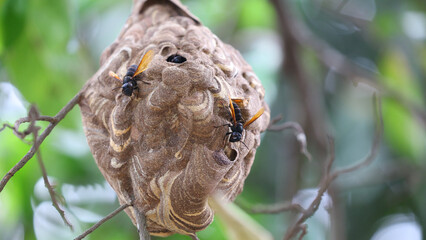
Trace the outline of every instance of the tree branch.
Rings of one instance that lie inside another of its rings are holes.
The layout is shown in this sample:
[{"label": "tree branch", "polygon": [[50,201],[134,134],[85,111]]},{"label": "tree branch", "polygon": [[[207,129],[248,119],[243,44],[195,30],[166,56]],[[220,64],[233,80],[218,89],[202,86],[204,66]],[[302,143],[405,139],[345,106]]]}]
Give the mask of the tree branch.
[{"label": "tree branch", "polygon": [[[375,89],[385,95],[387,95],[395,99],[422,119],[424,125],[426,125],[426,113],[425,109],[402,95],[398,92],[380,83],[385,77],[374,71],[365,68],[357,64],[341,53],[319,37],[313,33],[300,21],[296,21],[289,17],[285,18],[280,17],[280,21],[287,20],[286,25],[288,28],[289,33],[298,44],[304,47],[313,50],[317,57],[325,66],[350,80],[363,83]],[[279,16],[286,13],[285,12],[281,6],[276,12]],[[279,6],[281,5],[280,0],[271,0],[274,6]]]},{"label": "tree branch", "polygon": [[[58,212],[66,225],[70,227],[71,230],[73,230],[73,226],[72,225],[66,217],[65,214],[64,210],[61,209],[59,205],[56,197],[56,193],[50,183],[48,179],[47,172],[41,156],[40,150],[37,150],[37,157],[39,165],[41,169],[44,182],[45,186],[48,190],[52,201],[52,204]],[[37,139],[36,133],[34,136],[34,139]]]},{"label": "tree branch", "polygon": [[287,231],[285,237],[284,235],[284,240],[289,240],[295,237],[302,229],[302,238],[306,233],[306,226],[302,227],[305,221],[313,215],[317,210],[320,205],[323,195],[327,190],[332,180],[329,176],[330,176],[330,170],[333,163],[335,159],[334,148],[334,143],[330,138],[330,155],[326,163],[325,173],[324,174],[320,184],[318,185],[320,186],[317,195],[306,210],[298,219]]},{"label": "tree branch", "polygon": [[296,139],[297,139],[300,144],[300,152],[309,160],[313,159],[311,155],[307,149],[307,140],[306,135],[303,129],[298,122],[286,122],[280,125],[270,125],[267,129],[267,130],[272,131],[283,131],[283,130],[291,128],[295,130]]},{"label": "tree branch", "polygon": [[[0,192],[2,191],[8,182],[14,174],[22,168],[34,155],[38,149],[41,144],[50,133],[53,129],[66,115],[79,101],[82,94],[83,90],[79,90],[81,91],[75,95],[59,112],[56,116],[52,118],[48,117],[40,116],[35,119],[42,117],[42,120],[51,122],[48,126],[37,139],[35,139],[34,143],[30,149],[24,157],[10,170],[5,175],[0,182]],[[25,122],[26,118],[18,119],[17,123]],[[30,118],[30,116],[27,117]]]},{"label": "tree branch", "polygon": [[[374,138],[370,152],[366,158],[353,166],[338,170],[331,174],[332,165],[335,159],[334,143],[332,139],[329,140],[330,150],[330,156],[327,161],[325,166],[325,170],[321,181],[319,185],[319,189],[317,195],[310,205],[306,210],[298,219],[287,231],[284,240],[289,240],[296,236],[299,232],[304,230],[302,226],[306,220],[312,216],[317,210],[321,202],[323,194],[325,193],[333,181],[339,176],[343,174],[355,171],[362,167],[366,166],[372,162],[375,158],[378,152],[379,147],[382,134],[383,134],[383,120],[381,108],[381,103],[379,98],[375,94],[373,98],[374,104],[375,128],[375,133]],[[302,231],[302,236],[304,234]]]},{"label": "tree branch", "polygon": [[84,238],[95,230],[104,223],[122,211],[133,204],[129,203],[128,203],[121,206],[109,214],[91,227],[82,234],[75,238],[74,240],[80,240]]},{"label": "tree branch", "polygon": [[0,132],[4,130],[6,127],[11,129],[14,130],[14,127],[6,123],[5,122],[1,128],[0,127]]},{"label": "tree branch", "polygon": [[314,143],[314,146],[318,146],[319,154],[323,155],[326,151],[326,144],[324,143],[327,135],[326,132],[326,125],[324,121],[322,101],[317,89],[309,79],[310,78],[304,68],[303,62],[298,58],[301,54],[301,47],[291,30],[291,26],[292,18],[288,8],[286,1],[276,0],[270,0],[276,12],[277,16],[278,29],[283,47],[283,55],[286,56],[283,64],[283,68],[289,79],[298,93],[299,99],[303,109],[301,112],[304,114],[301,118],[301,124],[307,132]]},{"label": "tree branch", "polygon": [[137,226],[139,234],[139,239],[142,240],[150,240],[150,235],[148,231],[147,230],[146,221],[146,217],[144,213],[140,212],[137,208],[133,208],[136,216]]},{"label": "tree branch", "polygon": [[276,214],[281,213],[287,211],[296,211],[300,213],[306,212],[305,211],[305,209],[299,204],[295,204],[290,201],[270,205],[258,204],[253,206],[249,206],[245,201],[239,200],[237,203],[241,208],[248,212],[255,214]]},{"label": "tree branch", "polygon": [[383,131],[383,121],[380,98],[379,98],[375,95],[374,94],[375,110],[374,112],[376,121],[375,124],[375,133],[373,143],[370,152],[365,159],[357,163],[352,166],[339,170],[338,170],[333,174],[332,178],[334,179],[338,177],[339,175],[355,171],[362,167],[369,165],[375,158],[377,155],[379,149],[380,141],[382,137]]}]

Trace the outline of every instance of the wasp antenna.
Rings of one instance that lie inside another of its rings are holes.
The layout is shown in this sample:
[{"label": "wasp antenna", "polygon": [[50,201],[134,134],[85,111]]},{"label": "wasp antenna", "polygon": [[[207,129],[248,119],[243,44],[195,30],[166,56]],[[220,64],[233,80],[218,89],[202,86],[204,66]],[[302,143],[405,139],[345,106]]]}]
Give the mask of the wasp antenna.
[{"label": "wasp antenna", "polygon": [[109,76],[110,76],[118,80],[122,81],[120,77],[115,73],[113,71],[109,71]]},{"label": "wasp antenna", "polygon": [[122,88],[120,85],[119,87],[113,88],[113,91],[118,90],[116,89]]}]

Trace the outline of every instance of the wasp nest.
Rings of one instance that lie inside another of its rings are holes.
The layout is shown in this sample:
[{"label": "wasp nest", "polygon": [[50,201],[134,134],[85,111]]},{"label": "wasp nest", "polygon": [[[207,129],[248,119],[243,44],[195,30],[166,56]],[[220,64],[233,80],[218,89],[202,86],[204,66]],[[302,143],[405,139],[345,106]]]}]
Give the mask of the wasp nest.
[{"label": "wasp nest", "polygon": [[[133,202],[133,207],[146,215],[148,232],[153,235],[165,236],[174,233],[190,235],[207,227],[213,221],[213,212],[208,203],[209,195],[218,194],[226,200],[233,200],[241,191],[254,159],[256,149],[260,143],[260,133],[265,130],[269,122],[269,109],[264,100],[264,89],[250,67],[235,49],[221,42],[209,29],[205,27],[177,1],[138,1],[119,38],[101,55],[101,66],[97,73],[88,81],[80,105],[87,139],[99,169],[116,192],[121,203]],[[224,124],[233,123],[230,111],[230,98],[243,100],[238,102],[243,120],[248,120],[261,108],[265,108],[265,113],[244,130],[241,142],[228,142],[230,128]],[[142,56],[150,50],[154,53],[146,71],[136,77],[137,88],[128,96],[122,92],[122,83],[108,74],[112,71],[122,78],[126,74],[130,65],[141,63]],[[134,211],[127,209],[127,213],[136,225]]]}]

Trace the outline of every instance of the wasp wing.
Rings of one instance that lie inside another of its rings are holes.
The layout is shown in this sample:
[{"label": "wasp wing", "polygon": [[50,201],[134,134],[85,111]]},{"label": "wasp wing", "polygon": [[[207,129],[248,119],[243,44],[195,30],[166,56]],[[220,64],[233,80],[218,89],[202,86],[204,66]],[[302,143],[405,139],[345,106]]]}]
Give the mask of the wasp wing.
[{"label": "wasp wing", "polygon": [[244,123],[243,128],[246,128],[248,126],[261,116],[264,112],[264,108],[262,107],[251,119]]},{"label": "wasp wing", "polygon": [[236,103],[241,107],[246,107],[248,105],[249,99],[241,98],[232,98],[232,101]]},{"label": "wasp wing", "polygon": [[140,74],[141,73],[146,70],[150,62],[151,62],[154,55],[154,54],[153,50],[149,50],[143,57],[136,70],[135,74],[132,76],[134,77]]},{"label": "wasp wing", "polygon": [[231,112],[232,118],[234,122],[234,125],[236,125],[235,108],[234,110],[233,104],[231,98],[229,98],[230,103],[229,101]]}]

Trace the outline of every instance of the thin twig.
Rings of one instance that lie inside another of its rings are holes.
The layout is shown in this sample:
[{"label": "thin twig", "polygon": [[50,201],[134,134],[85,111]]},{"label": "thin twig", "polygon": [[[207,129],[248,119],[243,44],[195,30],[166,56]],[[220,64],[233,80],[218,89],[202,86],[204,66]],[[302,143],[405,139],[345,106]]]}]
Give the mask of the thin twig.
[{"label": "thin twig", "polygon": [[381,103],[379,98],[375,94],[373,99],[374,103],[375,129],[376,127],[374,138],[371,149],[367,157],[363,160],[353,166],[340,170],[338,170],[331,175],[331,168],[334,161],[335,157],[334,143],[332,139],[329,139],[330,151],[329,149],[330,156],[327,161],[325,166],[325,170],[321,181],[317,195],[308,208],[288,230],[284,238],[286,240],[292,239],[295,236],[301,231],[301,227],[307,219],[311,217],[317,210],[321,202],[323,194],[325,193],[331,184],[336,178],[342,174],[352,172],[371,163],[375,158],[377,154],[379,147],[381,138],[383,131],[383,120],[381,108]]},{"label": "thin twig", "polygon": [[304,63],[298,58],[301,54],[301,46],[296,39],[291,30],[291,25],[292,17],[286,1],[276,0],[270,0],[276,12],[277,16],[278,31],[283,45],[282,51],[284,56],[286,56],[285,60],[283,63],[283,69],[298,93],[301,105],[303,109],[302,124],[307,132],[313,136],[310,138],[318,148],[320,156],[326,153],[326,144],[324,143],[326,138],[326,126],[323,112],[322,100],[316,86],[313,83],[308,75],[308,71],[304,71]]},{"label": "thin twig", "polygon": [[302,240],[303,238],[307,233],[307,224],[302,224],[301,226],[300,224],[300,229],[301,233],[298,239],[298,240]]},{"label": "thin twig", "polygon": [[382,112],[381,107],[381,102],[379,97],[375,96],[374,95],[375,106],[374,113],[376,117],[375,128],[376,128],[373,143],[370,152],[365,159],[357,163],[352,166],[339,170],[336,171],[332,176],[333,179],[337,178],[340,175],[345,173],[352,172],[360,168],[370,164],[375,158],[378,152],[381,138],[383,133],[383,118],[381,112]]},{"label": "thin twig", "polygon": [[[50,183],[48,178],[46,169],[41,156],[40,150],[38,150],[37,153],[37,157],[39,165],[41,169],[44,182],[45,186],[48,190],[52,201],[52,204],[58,212],[63,220],[65,224],[69,226],[71,230],[73,230],[73,226],[72,225],[66,217],[65,214],[64,210],[61,209],[58,203],[56,196],[56,194],[53,188]],[[35,134],[34,139],[36,139],[36,135]]]},{"label": "thin twig", "polygon": [[[19,119],[14,123],[14,132],[19,134],[19,128],[22,123],[30,122],[32,120],[28,117],[24,117]],[[33,120],[38,121],[46,121],[51,123],[55,123],[56,121],[57,120],[53,117],[47,116],[41,116],[39,115]],[[22,138],[26,136],[23,136],[23,137],[19,135],[17,136]]]},{"label": "thin twig", "polygon": [[287,211],[296,211],[300,213],[306,212],[305,211],[305,209],[299,204],[295,204],[290,201],[268,205],[259,204],[252,206],[248,206],[247,203],[243,202],[240,199],[237,203],[240,207],[248,212],[255,214],[276,214],[281,213]]},{"label": "thin twig", "polygon": [[283,119],[281,118],[283,118],[281,114],[278,115],[271,119],[267,129],[268,129],[272,126],[274,125],[281,120]]},{"label": "thin twig", "polygon": [[[27,129],[23,131],[19,131],[19,128],[22,123],[32,122],[29,116],[18,119],[18,120],[15,121],[14,126],[12,126],[8,124],[7,123],[3,124],[2,128],[0,128],[0,132],[6,128],[7,127],[13,130],[14,134],[21,139],[24,139],[27,135],[32,134],[31,128],[27,128]],[[56,121],[53,117],[47,116],[38,116],[40,115],[36,116],[34,120],[37,121],[47,121],[52,123]]]},{"label": "thin twig", "polygon": [[320,184],[319,185],[320,187],[316,196],[304,213],[301,215],[293,225],[289,227],[283,240],[289,240],[296,236],[302,229],[301,225],[302,226],[306,220],[312,216],[317,210],[321,202],[323,194],[326,192],[332,180],[329,176],[331,176],[329,172],[334,161],[335,157],[334,149],[334,145],[333,141],[330,141],[330,155],[328,158],[326,165],[324,174]]},{"label": "thin twig", "polygon": [[311,155],[307,149],[307,142],[306,135],[303,129],[298,122],[286,122],[285,123],[278,125],[270,125],[267,129],[267,130],[272,131],[283,131],[283,130],[291,128],[295,130],[296,139],[297,139],[300,144],[300,152],[309,160],[313,159]]},{"label": "thin twig", "polygon": [[[363,67],[357,64],[324,41],[313,33],[300,21],[294,21],[292,17],[288,23],[289,30],[299,44],[306,48],[309,48],[313,50],[319,60],[330,69],[352,81],[363,83],[378,90],[384,95],[390,96],[409,109],[423,120],[423,124],[426,124],[426,113],[425,109],[402,95],[397,91],[387,86],[379,83],[388,81],[382,81],[386,78],[377,72]],[[279,1],[277,0],[273,0],[272,2]]]},{"label": "thin twig", "polygon": [[[24,137],[29,134],[33,134],[33,145],[35,145],[38,139],[38,133],[41,127],[36,126],[36,122],[40,120],[49,121],[53,122],[51,117],[44,116],[40,116],[38,109],[33,105],[29,108],[28,116],[20,119],[16,121],[14,127],[8,126],[14,130],[15,134],[17,133],[18,137],[20,136]],[[42,160],[41,154],[39,150],[36,150],[37,158],[42,172],[43,178],[45,185],[48,190],[51,197],[53,206],[54,206],[62,218],[65,224],[69,226],[72,230],[73,228],[69,221],[65,218],[65,213],[59,206],[58,202],[57,202],[55,193],[52,187],[49,182],[47,175],[47,170],[46,172],[45,166]],[[23,132],[18,132],[19,125],[24,122],[28,122],[30,123],[27,129]]]},{"label": "thin twig", "polygon": [[133,204],[129,203],[128,203],[121,206],[109,214],[91,227],[82,234],[75,238],[74,240],[80,240],[82,239],[91,233],[104,223],[122,211]]},{"label": "thin twig", "polygon": [[133,209],[135,213],[136,217],[137,224],[139,235],[139,239],[142,240],[150,240],[150,235],[148,231],[147,230],[146,221],[146,217],[144,213],[140,211],[135,207]]},{"label": "thin twig", "polygon": [[53,119],[54,119],[42,133],[37,139],[34,143],[31,148],[23,158],[10,170],[5,175],[0,182],[0,192],[2,191],[8,182],[14,175],[18,171],[33,157],[35,153],[38,149],[40,145],[50,133],[53,129],[66,115],[79,101],[82,94],[83,90],[79,90],[81,91],[75,95],[58,113]]},{"label": "thin twig", "polygon": [[1,128],[0,127],[0,132],[4,130],[6,127],[12,129],[13,131],[14,127],[6,123],[5,122]]},{"label": "thin twig", "polygon": [[285,123],[278,125],[272,125],[266,130],[273,131],[282,131],[289,128],[293,128],[298,133],[304,133],[303,129],[300,125],[299,123],[295,122],[285,122]]}]

